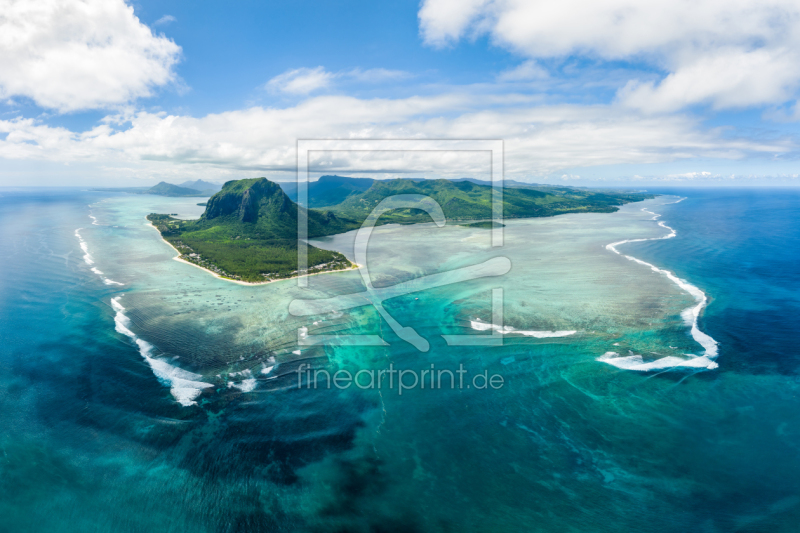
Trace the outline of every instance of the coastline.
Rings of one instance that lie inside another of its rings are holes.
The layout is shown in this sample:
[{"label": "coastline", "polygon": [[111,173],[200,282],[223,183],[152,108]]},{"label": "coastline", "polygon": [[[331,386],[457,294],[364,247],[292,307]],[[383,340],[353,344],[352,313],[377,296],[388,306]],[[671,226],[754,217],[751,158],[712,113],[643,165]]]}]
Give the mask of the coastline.
[{"label": "coastline", "polygon": [[316,272],[303,274],[295,276],[260,282],[249,282],[240,280],[236,280],[224,277],[206,268],[191,262],[185,260],[180,257],[182,255],[170,242],[163,238],[159,230],[149,220],[146,224],[156,231],[163,242],[169,245],[178,255],[171,259],[189,265],[193,266],[206,272],[218,279],[245,286],[255,286],[290,280],[305,277],[317,275],[351,271],[361,268],[363,266],[353,262],[355,266],[345,269]]},{"label": "coastline", "polygon": [[[267,281],[251,282],[228,278],[204,267],[181,258],[181,252],[174,247],[170,242],[166,240],[157,228],[148,220],[146,224],[158,232],[161,240],[170,246],[177,253],[173,260],[196,267],[206,272],[219,279],[245,286],[265,285],[271,283],[288,280],[317,275],[356,270],[363,266],[351,261],[354,266],[345,269],[315,272]],[[484,220],[467,219],[457,221],[454,225],[465,227],[476,227],[471,225],[480,223]],[[513,219],[546,218],[547,217],[504,217],[504,220],[508,218]],[[548,215],[553,217],[566,214],[575,214],[567,212]],[[615,211],[619,211],[619,206],[615,206]],[[637,203],[637,201],[633,201],[632,203]],[[504,225],[499,226],[504,228]]]},{"label": "coastline", "polygon": [[[708,303],[708,297],[702,290],[668,270],[661,268],[630,255],[620,252],[616,246],[629,243],[672,239],[678,234],[675,229],[669,226],[663,221],[658,221],[658,225],[671,233],[659,237],[632,239],[628,239],[608,244],[604,247],[610,251],[629,260],[650,268],[654,272],[662,274],[695,299],[696,304],[683,310],[680,314],[687,326],[691,326],[690,335],[704,350],[703,355],[683,354],[691,358],[686,360],[671,356],[664,357],[650,362],[645,363],[641,355],[621,356],[614,351],[607,352],[596,360],[624,369],[640,371],[661,370],[678,367],[714,370],[720,366],[714,361],[718,355],[718,342],[699,328],[698,323],[698,318]],[[651,221],[656,221],[663,215],[652,212],[646,207],[640,210],[652,216]],[[675,204],[687,199],[682,197],[674,202],[669,202],[663,205]]]}]

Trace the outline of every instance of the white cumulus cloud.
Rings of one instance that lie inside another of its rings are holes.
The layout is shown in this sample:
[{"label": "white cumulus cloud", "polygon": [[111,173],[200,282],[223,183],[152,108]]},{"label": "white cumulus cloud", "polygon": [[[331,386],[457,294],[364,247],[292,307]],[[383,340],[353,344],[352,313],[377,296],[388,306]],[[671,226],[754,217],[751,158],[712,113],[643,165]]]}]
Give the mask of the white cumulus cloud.
[{"label": "white cumulus cloud", "polygon": [[794,50],[748,50],[734,48],[708,53],[686,61],[682,65],[659,82],[631,80],[618,93],[618,98],[626,105],[648,111],[669,112],[690,104],[707,103],[716,109],[744,107],[757,104],[778,104],[792,99],[800,84],[800,53]]},{"label": "white cumulus cloud", "polygon": [[420,21],[420,30],[426,42],[437,47],[445,46],[458,40],[470,26],[485,18],[485,14],[491,7],[491,0],[427,0],[422,3],[418,16]]},{"label": "white cumulus cloud", "polygon": [[[141,111],[108,119],[90,131],[78,133],[62,128],[50,127],[32,119],[0,120],[0,134],[8,133],[0,143],[0,158],[88,163],[109,168],[109,177],[129,177],[140,171],[148,176],[171,174],[190,176],[201,169],[206,177],[249,176],[272,172],[290,174],[296,167],[296,139],[308,138],[351,139],[505,139],[505,175],[514,179],[559,176],[573,169],[620,164],[648,164],[704,158],[736,160],[757,154],[774,155],[790,152],[796,147],[784,141],[765,142],[736,138],[721,130],[704,128],[698,119],[679,115],[660,117],[648,116],[622,107],[566,105],[529,107],[512,95],[490,98],[485,95],[449,94],[436,96],[395,99],[361,99],[343,96],[319,96],[285,108],[255,107],[199,117],[159,114]],[[454,167],[445,156],[437,165],[402,154],[387,153],[382,157],[354,153],[351,160],[327,157],[331,172],[370,168],[377,171],[456,173],[486,171],[485,162],[478,156],[474,168]],[[489,99],[495,104],[491,110],[485,108]]]},{"label": "white cumulus cloud", "polygon": [[620,101],[644,111],[668,111],[699,103],[707,103],[718,109],[781,103],[795,98],[800,82],[800,4],[795,0],[578,0],[545,1],[541,0],[424,0],[419,12],[420,30],[425,41],[432,46],[443,46],[474,35],[489,34],[494,43],[531,58],[563,58],[575,56],[596,60],[642,62],[665,75],[659,83],[631,81],[619,94]]},{"label": "white cumulus cloud", "polygon": [[168,38],[156,35],[134,15],[133,8],[121,0],[0,0],[0,98],[28,97],[40,106],[64,112],[118,106],[153,94],[153,89],[175,81],[174,66],[180,58],[181,48]]}]

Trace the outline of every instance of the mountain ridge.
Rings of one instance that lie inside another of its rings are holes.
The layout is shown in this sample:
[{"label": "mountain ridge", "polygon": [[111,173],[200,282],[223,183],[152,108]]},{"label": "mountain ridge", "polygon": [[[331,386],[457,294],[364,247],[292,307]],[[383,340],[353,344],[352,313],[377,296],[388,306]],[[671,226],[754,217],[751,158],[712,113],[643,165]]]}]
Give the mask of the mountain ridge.
[{"label": "mountain ridge", "polygon": [[[229,181],[207,201],[204,213],[198,220],[180,220],[164,214],[150,214],[147,218],[180,253],[180,257],[228,278],[251,282],[285,278],[309,273],[349,268],[353,265],[341,254],[308,245],[308,270],[298,273],[297,258],[297,226],[299,212],[307,215],[308,238],[337,234],[359,228],[370,213],[383,199],[400,194],[414,194],[432,198],[439,203],[448,221],[485,220],[492,218],[493,188],[466,180],[377,180],[329,176],[317,190],[325,202],[338,197],[344,200],[335,205],[308,209],[297,205],[280,185],[262,177]],[[567,213],[616,211],[620,205],[654,196],[637,193],[611,193],[566,189],[557,194],[531,188],[503,188],[503,209],[505,218],[540,217]],[[376,224],[429,222],[431,218],[426,211],[412,207],[390,211],[379,218]],[[486,223],[472,226],[481,228],[494,226]]]}]

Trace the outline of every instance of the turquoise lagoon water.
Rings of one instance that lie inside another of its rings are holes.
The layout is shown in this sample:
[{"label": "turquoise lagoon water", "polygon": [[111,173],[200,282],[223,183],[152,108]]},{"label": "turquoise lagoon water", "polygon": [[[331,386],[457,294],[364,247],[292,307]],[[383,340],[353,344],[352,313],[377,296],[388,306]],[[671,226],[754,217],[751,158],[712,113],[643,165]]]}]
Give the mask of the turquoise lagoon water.
[{"label": "turquoise lagoon water", "polygon": [[[3,272],[0,278],[0,531],[426,531],[661,532],[796,531],[800,518],[800,381],[798,377],[800,194],[794,191],[662,191],[664,196],[607,213],[506,221],[504,247],[492,248],[488,231],[454,226],[380,226],[369,243],[368,265],[375,288],[408,282],[422,289],[426,275],[452,271],[501,256],[511,260],[509,273],[405,294],[383,302],[387,311],[403,326],[412,327],[431,343],[424,353],[399,338],[371,306],[313,316],[292,316],[289,303],[364,291],[360,271],[310,277],[307,289],[290,280],[257,286],[239,286],[172,259],[176,254],[143,219],[148,212],[167,212],[192,219],[203,211],[193,200],[62,190],[0,190]],[[296,370],[423,370],[431,367],[456,371],[462,364],[469,378],[483,372],[503,376],[503,388],[451,387],[423,388],[327,388],[322,378],[314,389]],[[503,346],[448,346],[441,335],[487,335],[492,329],[492,289],[503,288]],[[352,256],[353,233],[315,241]],[[380,335],[384,346],[358,346],[342,341],[350,334]],[[708,298],[693,332],[690,311],[699,304],[692,291]],[[332,345],[305,345],[306,335],[326,335]]]}]

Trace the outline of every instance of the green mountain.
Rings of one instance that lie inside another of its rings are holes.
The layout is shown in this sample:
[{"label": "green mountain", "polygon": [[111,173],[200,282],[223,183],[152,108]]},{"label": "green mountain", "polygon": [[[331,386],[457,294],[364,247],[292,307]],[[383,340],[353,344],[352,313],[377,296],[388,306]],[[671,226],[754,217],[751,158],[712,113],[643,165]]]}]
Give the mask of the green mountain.
[{"label": "green mountain", "polygon": [[[159,214],[152,214],[147,217],[159,230],[164,238],[180,251],[181,257],[232,279],[259,281],[289,277],[297,274],[297,219],[301,209],[279,185],[263,178],[228,181],[207,201],[205,211],[199,220],[186,221]],[[449,222],[485,220],[479,224],[464,224],[479,227],[491,227],[492,187],[468,181],[398,179],[381,181],[327,176],[315,190],[316,202],[329,202],[343,198],[340,203],[321,209],[307,209],[308,236],[312,238],[340,233],[358,228],[370,213],[385,197],[401,194],[418,194],[432,197],[440,204]],[[564,188],[538,190],[531,188],[505,188],[503,194],[504,217],[509,218],[538,217],[580,212],[613,212],[619,205],[654,197],[647,194]],[[341,254],[308,246],[308,273],[348,268],[351,263]],[[428,222],[431,216],[418,209],[412,208],[392,211],[381,216],[378,224]]]},{"label": "green mountain", "polygon": [[[453,221],[488,219],[492,217],[492,187],[470,181],[393,179],[377,181],[366,191],[349,195],[341,204],[327,208],[342,216],[361,221],[385,198],[399,194],[419,194],[429,196],[438,202],[448,220]],[[503,188],[503,206],[504,218],[523,218],[549,216],[567,213],[590,212],[612,212],[625,203],[643,200],[654,196],[640,193],[611,193],[581,189],[540,190],[532,188]],[[426,213],[413,209],[393,211],[381,217],[380,223],[411,223],[431,220]]]},{"label": "green mountain", "polygon": [[[221,191],[210,198],[201,220],[229,223],[248,223],[254,226],[244,226],[265,235],[272,235],[272,238],[296,240],[298,206],[285,193],[279,185],[264,178],[257,178],[226,182]],[[330,211],[307,210],[309,237],[316,237],[340,233],[356,227],[357,221],[338,217]]]},{"label": "green mountain", "polygon": [[[159,230],[164,238],[181,252],[181,257],[230,278],[248,281],[261,281],[297,275],[297,227],[298,205],[292,202],[278,185],[264,178],[227,181],[222,189],[208,200],[204,214],[199,220],[189,221],[178,220],[166,215],[152,214],[147,217]],[[313,211],[307,212],[309,236],[314,237],[339,233],[358,226],[357,222],[327,212]],[[308,246],[309,272],[347,268],[351,263],[341,254]]]},{"label": "green mountain", "polygon": [[146,194],[150,194],[166,196],[206,196],[201,191],[194,189],[179,186],[162,181],[156,185],[145,191]]},{"label": "green mountain", "polygon": [[[324,175],[316,181],[308,183],[308,191],[309,207],[316,208],[337,205],[346,200],[348,196],[366,191],[371,187],[375,180],[370,178],[356,178],[331,175]],[[292,201],[297,201],[297,182],[281,183],[281,186]]]}]

